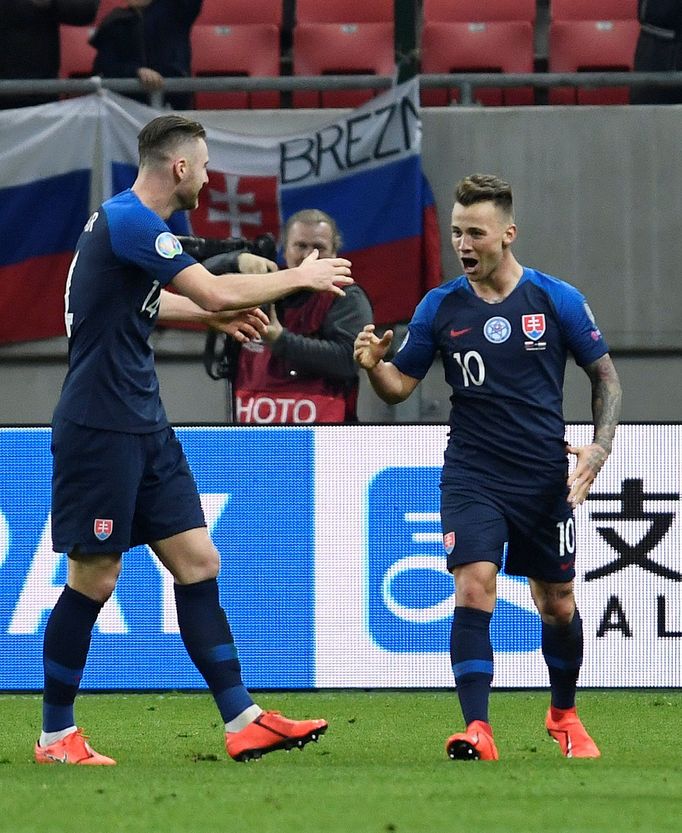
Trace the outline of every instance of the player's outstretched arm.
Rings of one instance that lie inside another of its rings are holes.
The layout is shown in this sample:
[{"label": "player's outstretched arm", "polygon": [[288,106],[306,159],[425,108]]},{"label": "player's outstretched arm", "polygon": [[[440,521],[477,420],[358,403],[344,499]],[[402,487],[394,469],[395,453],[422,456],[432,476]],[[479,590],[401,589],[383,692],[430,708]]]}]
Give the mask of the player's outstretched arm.
[{"label": "player's outstretched arm", "polygon": [[161,291],[158,317],[158,321],[182,321],[202,324],[229,335],[241,344],[263,336],[269,323],[268,317],[262,309],[256,307],[248,309],[216,312],[208,312],[193,302],[190,298],[163,290]]},{"label": "player's outstretched arm", "polygon": [[172,281],[173,287],[180,293],[188,297],[205,310],[214,312],[258,306],[278,299],[299,290],[326,291],[339,295],[345,295],[342,287],[353,283],[350,270],[351,262],[343,258],[320,258],[316,249],[298,267],[267,274],[234,274],[214,276],[198,263],[183,269]]},{"label": "player's outstretched arm", "polygon": [[591,382],[592,390],[592,407],[594,427],[594,436],[591,444],[579,447],[568,446],[567,450],[578,457],[575,468],[568,478],[569,494],[568,501],[574,507],[580,505],[586,498],[595,479],[611,452],[613,440],[620,416],[622,397],[622,391],[618,375],[609,354],[606,354],[584,368]]},{"label": "player's outstretched arm", "polygon": [[407,399],[420,381],[404,374],[393,364],[384,360],[393,338],[393,331],[388,329],[380,339],[376,334],[374,324],[367,324],[356,338],[354,345],[354,358],[358,365],[367,371],[371,385],[379,397],[389,404],[397,404]]}]

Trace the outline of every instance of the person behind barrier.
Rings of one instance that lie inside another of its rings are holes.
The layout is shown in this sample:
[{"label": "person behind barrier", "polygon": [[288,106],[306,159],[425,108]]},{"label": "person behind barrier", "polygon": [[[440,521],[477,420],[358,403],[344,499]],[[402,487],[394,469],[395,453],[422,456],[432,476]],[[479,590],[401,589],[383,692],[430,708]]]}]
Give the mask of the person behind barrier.
[{"label": "person behind barrier", "polygon": [[[236,362],[234,383],[236,421],[243,423],[273,424],[278,423],[340,423],[357,421],[358,369],[353,360],[353,342],[357,331],[365,323],[372,320],[372,310],[368,297],[358,284],[346,288],[345,296],[338,298],[302,291],[279,300],[267,309],[270,322],[263,336],[241,346]],[[335,220],[328,214],[315,208],[294,213],[285,224],[282,235],[283,253],[287,268],[296,268],[315,249],[322,258],[335,257],[343,242]]]},{"label": "person behind barrier", "polygon": [[[60,61],[60,24],[83,26],[94,22],[100,0],[2,0],[0,7],[0,79],[55,79],[59,77]],[[0,96],[0,109],[37,105],[55,100],[55,95],[28,95],[24,96]]]},{"label": "person behind barrier", "polygon": [[[638,14],[641,27],[635,53],[634,70],[644,72],[678,72],[682,70],[682,2],[678,0],[639,0]],[[642,87],[631,90],[631,104],[665,104],[682,102],[682,86],[677,87]]]}]

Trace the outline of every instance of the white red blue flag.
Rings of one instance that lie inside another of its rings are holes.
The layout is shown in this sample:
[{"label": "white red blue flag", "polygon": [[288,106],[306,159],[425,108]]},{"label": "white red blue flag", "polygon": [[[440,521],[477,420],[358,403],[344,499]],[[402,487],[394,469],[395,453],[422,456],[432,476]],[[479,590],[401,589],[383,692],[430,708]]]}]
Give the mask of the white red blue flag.
[{"label": "white red blue flag", "polygon": [[[172,217],[171,228],[205,237],[253,237],[268,231],[276,236],[290,215],[303,208],[320,208],[335,217],[344,241],[342,252],[353,261],[353,275],[370,297],[378,325],[408,320],[425,291],[441,283],[440,242],[433,195],[422,171],[417,80],[395,87],[346,115],[335,118],[321,127],[286,136],[251,136],[209,127],[209,182],[194,213]],[[0,165],[0,228],[7,241],[0,250],[0,342],[36,339],[63,334],[62,299],[67,268],[77,238],[90,213],[103,199],[131,185],[136,173],[137,133],[157,112],[129,99],[107,93],[9,113],[23,113],[24,135],[6,143],[21,162],[22,176],[12,178],[11,164]],[[0,128],[5,134],[15,130],[0,112]],[[36,134],[27,149],[20,144]],[[13,153],[0,152],[0,161]]]}]

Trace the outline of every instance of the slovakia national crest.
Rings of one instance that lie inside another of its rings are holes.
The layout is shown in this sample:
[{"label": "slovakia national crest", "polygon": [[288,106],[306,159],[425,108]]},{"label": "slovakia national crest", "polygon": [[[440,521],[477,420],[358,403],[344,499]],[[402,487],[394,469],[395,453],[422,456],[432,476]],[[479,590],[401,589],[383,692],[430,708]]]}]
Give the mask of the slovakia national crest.
[{"label": "slovakia national crest", "polygon": [[113,519],[104,519],[98,518],[94,520],[93,529],[96,538],[100,541],[105,541],[110,537],[113,531]]},{"label": "slovakia national crest", "polygon": [[524,335],[534,341],[538,341],[545,334],[546,328],[545,313],[533,313],[531,314],[526,314],[522,316],[522,328]]},{"label": "slovakia national crest", "polygon": [[455,547],[455,534],[454,530],[444,534],[443,537],[443,544],[446,551],[448,555],[451,554]]}]

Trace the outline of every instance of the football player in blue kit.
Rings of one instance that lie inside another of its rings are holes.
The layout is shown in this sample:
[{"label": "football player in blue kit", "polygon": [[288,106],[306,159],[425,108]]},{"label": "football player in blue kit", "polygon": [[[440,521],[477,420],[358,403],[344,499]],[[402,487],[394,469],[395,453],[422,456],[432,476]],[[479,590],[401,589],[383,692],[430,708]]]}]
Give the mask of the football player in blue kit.
[{"label": "football player in blue kit", "polygon": [[302,289],[344,294],[342,287],[352,283],[349,261],[339,258],[318,259],[316,251],[297,268],[269,274],[214,276],[184,251],[165,222],[174,211],[194,209],[207,179],[208,152],[202,125],[173,113],[153,119],[139,134],[139,173],[132,187],[107,201],[87,220],[66,279],[65,319],[69,345],[69,366],[53,421],[52,447],[53,459],[52,531],[54,551],[69,553],[67,583],[48,619],[44,639],[43,731],[33,753],[37,762],[111,766],[116,761],[93,750],[74,720],[74,704],[97,616],[114,589],[121,567],[121,553],[146,542],[173,576],[178,621],[183,644],[211,691],[224,722],[227,753],[236,760],[246,760],[280,748],[301,747],[327,730],[326,720],[291,720],[276,712],[263,712],[245,689],[233,636],[219,600],[217,576],[221,559],[208,534],[198,492],[181,447],[164,414],[149,336],[157,320],[185,319],[204,322],[244,340],[263,333],[268,320],[256,307]]},{"label": "football player in blue kit", "polygon": [[[526,576],[542,622],[542,652],[549,671],[551,702],[544,724],[566,757],[596,758],[601,754],[576,713],[575,694],[583,650],[582,626],[573,591],[575,551],[573,508],[582,503],[610,452],[620,411],[621,387],[606,344],[581,293],[571,285],[518,263],[510,249],[517,235],[510,185],[494,176],[476,174],[458,182],[452,217],[452,244],[465,273],[428,293],[416,308],[405,339],[392,361],[384,361],[394,333],[388,330],[380,339],[370,324],[355,339],[355,360],[366,370],[375,392],[391,405],[405,400],[424,377],[437,353],[442,357],[446,380],[452,388],[450,430],[441,479],[441,522],[448,567],[455,579],[455,607],[450,640],[451,662],[466,729],[447,739],[446,752],[454,760],[497,760],[498,754],[487,712],[494,665],[489,625],[496,602],[496,575],[503,566],[508,574]],[[591,380],[594,431],[592,442],[579,448],[566,445],[562,410],[563,380],[569,351]],[[567,452],[576,456],[576,466],[569,476]]]}]

